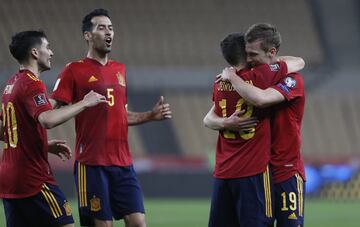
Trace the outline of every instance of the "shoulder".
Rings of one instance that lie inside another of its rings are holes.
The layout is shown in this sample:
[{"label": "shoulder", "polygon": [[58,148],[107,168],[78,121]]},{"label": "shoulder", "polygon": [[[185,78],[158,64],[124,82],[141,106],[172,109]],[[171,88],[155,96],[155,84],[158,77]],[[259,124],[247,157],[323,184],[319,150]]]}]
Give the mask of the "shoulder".
[{"label": "shoulder", "polygon": [[71,62],[66,64],[64,68],[64,70],[67,69],[71,70],[71,69],[85,66],[86,65],[84,60],[79,60],[77,61]]},{"label": "shoulder", "polygon": [[108,61],[110,66],[113,67],[119,67],[125,69],[125,65],[123,63],[109,59],[111,60]]},{"label": "shoulder", "polygon": [[38,88],[45,89],[46,88],[44,83],[37,77],[28,72],[24,72],[23,75],[20,76],[21,83],[24,90],[24,91],[35,90],[33,89]]}]

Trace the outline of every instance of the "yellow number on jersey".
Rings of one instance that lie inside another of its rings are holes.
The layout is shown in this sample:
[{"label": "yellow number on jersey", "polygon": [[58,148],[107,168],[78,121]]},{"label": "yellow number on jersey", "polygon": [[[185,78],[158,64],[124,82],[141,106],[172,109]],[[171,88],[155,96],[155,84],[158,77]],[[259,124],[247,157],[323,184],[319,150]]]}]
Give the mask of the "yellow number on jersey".
[{"label": "yellow number on jersey", "polygon": [[[247,105],[247,109],[245,113],[244,112],[243,117],[248,118],[253,114],[253,106],[246,103],[244,99],[240,98],[242,99],[239,99],[236,105],[236,111],[240,111],[243,105],[245,104]],[[240,132],[240,137],[246,140],[251,139],[255,134],[255,127],[254,127],[247,131]],[[226,111],[227,104],[227,100],[225,99],[221,99],[223,100],[219,101],[219,107],[221,108],[222,112],[222,117],[227,117],[227,109]],[[224,138],[229,139],[235,139],[236,137],[235,133],[228,131],[230,130],[226,130],[223,132]]]},{"label": "yellow number on jersey", "polygon": [[[4,131],[6,131],[8,136],[8,140],[9,144],[5,143],[4,144],[4,149],[8,149],[8,145],[10,145],[10,147],[15,148],[17,145],[18,141],[17,122],[16,117],[15,110],[14,106],[12,102],[10,102],[6,105],[6,109],[4,106],[4,104],[2,104],[2,106],[3,120],[2,118],[3,123]],[[7,129],[4,128],[7,126]]]},{"label": "yellow number on jersey", "polygon": [[108,105],[110,106],[114,106],[115,102],[115,98],[113,94],[114,89],[113,88],[109,88],[107,89],[107,93]]}]

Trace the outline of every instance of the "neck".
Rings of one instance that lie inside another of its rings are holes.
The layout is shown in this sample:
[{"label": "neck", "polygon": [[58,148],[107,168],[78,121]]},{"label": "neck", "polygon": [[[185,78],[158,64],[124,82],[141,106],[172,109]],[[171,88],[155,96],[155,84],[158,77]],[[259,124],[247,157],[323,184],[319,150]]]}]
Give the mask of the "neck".
[{"label": "neck", "polygon": [[39,65],[34,64],[27,63],[20,65],[20,70],[28,70],[32,72],[35,76],[39,78],[41,73],[41,71],[38,66]]},{"label": "neck", "polygon": [[99,62],[100,64],[105,65],[107,63],[108,59],[108,54],[106,53],[100,53],[97,51],[93,49],[89,49],[88,54],[87,52],[87,57],[95,60]]}]

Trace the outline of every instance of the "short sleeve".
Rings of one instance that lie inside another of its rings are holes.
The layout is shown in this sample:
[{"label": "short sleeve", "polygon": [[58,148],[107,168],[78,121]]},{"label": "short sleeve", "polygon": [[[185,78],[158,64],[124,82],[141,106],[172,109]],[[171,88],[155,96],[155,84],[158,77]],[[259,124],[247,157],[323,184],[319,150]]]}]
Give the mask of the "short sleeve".
[{"label": "short sleeve", "polygon": [[272,82],[271,80],[271,85],[277,84],[277,83],[285,78],[288,73],[288,70],[287,65],[284,61],[280,61],[273,64],[270,64],[269,67],[272,72],[275,72],[275,77],[274,75]]},{"label": "short sleeve", "polygon": [[51,98],[55,99],[55,100],[69,104],[73,102],[74,98],[74,78],[73,74],[71,70],[71,64],[65,67],[65,68],[60,74],[55,84]]},{"label": "short sleeve", "polygon": [[291,73],[277,83],[276,85],[272,86],[272,88],[278,91],[285,97],[287,101],[289,101],[298,97],[304,96],[304,84],[302,76],[298,73]]},{"label": "short sleeve", "polygon": [[28,113],[31,117],[37,121],[38,117],[41,113],[52,109],[52,107],[48,99],[47,91],[45,85],[40,81],[31,81],[28,85],[26,89],[25,94],[23,98],[24,105]]}]

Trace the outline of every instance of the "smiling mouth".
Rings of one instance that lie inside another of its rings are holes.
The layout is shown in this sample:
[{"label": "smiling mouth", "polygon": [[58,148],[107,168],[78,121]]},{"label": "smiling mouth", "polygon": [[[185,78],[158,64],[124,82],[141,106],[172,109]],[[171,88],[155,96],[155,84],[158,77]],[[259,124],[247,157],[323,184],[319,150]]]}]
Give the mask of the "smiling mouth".
[{"label": "smiling mouth", "polygon": [[112,44],[112,39],[109,37],[110,38],[106,38],[105,41],[106,44],[109,48]]}]

